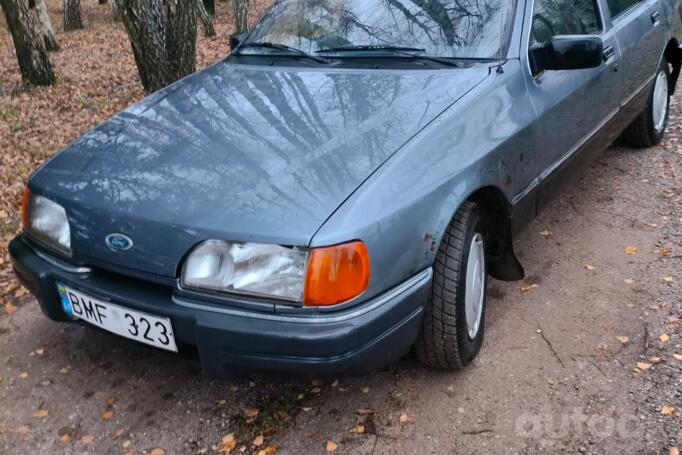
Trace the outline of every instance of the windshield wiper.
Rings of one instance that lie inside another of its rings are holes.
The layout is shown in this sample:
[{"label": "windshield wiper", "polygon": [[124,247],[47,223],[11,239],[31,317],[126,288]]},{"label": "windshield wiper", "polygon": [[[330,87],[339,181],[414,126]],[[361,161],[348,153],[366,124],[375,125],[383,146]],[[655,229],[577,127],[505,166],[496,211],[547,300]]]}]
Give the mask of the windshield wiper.
[{"label": "windshield wiper", "polygon": [[390,54],[396,56],[404,57],[415,60],[424,60],[434,62],[451,67],[461,67],[461,65],[454,59],[423,54],[426,50],[421,48],[417,48],[396,46],[370,45],[356,45],[354,46],[345,46],[319,50],[315,53],[340,53],[363,52],[381,52]]},{"label": "windshield wiper", "polygon": [[254,42],[250,43],[248,42],[240,45],[237,50],[236,55],[252,55],[250,54],[241,54],[240,49],[257,48],[274,49],[280,51],[286,52],[286,56],[295,56],[309,59],[321,63],[329,63],[326,59],[309,54],[297,48],[281,44],[266,42]]}]

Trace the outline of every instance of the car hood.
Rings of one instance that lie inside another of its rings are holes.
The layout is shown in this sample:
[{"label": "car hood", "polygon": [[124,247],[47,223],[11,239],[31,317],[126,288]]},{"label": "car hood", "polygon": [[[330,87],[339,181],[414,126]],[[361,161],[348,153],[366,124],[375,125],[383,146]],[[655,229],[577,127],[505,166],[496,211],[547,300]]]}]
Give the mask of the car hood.
[{"label": "car hood", "polygon": [[[310,69],[240,65],[223,61],[150,96],[87,133],[39,169],[30,180],[30,188],[65,205],[71,225],[72,247],[78,256],[167,276],[175,276],[179,262],[191,247],[203,239],[212,238],[307,246],[315,233],[352,192],[407,141],[490,73],[486,65],[444,70],[382,70]],[[134,248],[124,253],[107,249],[104,238],[111,233],[124,233],[134,240]]]}]

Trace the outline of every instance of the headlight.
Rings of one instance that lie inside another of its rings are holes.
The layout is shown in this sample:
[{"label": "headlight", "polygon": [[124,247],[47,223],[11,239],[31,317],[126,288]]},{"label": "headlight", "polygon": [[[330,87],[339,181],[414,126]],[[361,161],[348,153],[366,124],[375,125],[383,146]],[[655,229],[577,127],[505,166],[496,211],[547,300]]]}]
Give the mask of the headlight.
[{"label": "headlight", "polygon": [[24,225],[24,229],[34,238],[47,246],[55,249],[69,256],[71,255],[71,247],[70,228],[67,216],[64,208],[60,205],[44,197],[33,194],[26,188],[22,201],[22,218]]},{"label": "headlight", "polygon": [[264,296],[293,301],[302,301],[307,252],[299,249],[249,243],[245,244],[235,244],[222,241],[212,240],[199,245],[188,257],[183,270],[181,283],[184,287],[204,289],[259,296]]},{"label": "headlight", "polygon": [[216,240],[209,240],[199,245],[189,254],[182,269],[181,284],[186,288],[266,297],[300,303],[310,306],[332,305],[352,299],[366,290],[369,282],[369,261],[365,244],[357,242],[309,250],[251,243],[239,244]]}]

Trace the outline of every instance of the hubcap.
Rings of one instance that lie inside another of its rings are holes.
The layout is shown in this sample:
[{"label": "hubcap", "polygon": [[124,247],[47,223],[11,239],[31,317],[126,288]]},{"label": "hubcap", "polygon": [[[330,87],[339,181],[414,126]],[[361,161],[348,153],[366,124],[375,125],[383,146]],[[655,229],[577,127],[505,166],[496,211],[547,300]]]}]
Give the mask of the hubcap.
[{"label": "hubcap", "polygon": [[485,273],[486,275],[484,243],[482,235],[477,232],[472,241],[469,252],[466,276],[465,309],[468,333],[470,339],[473,340],[478,334],[480,328],[485,292]]},{"label": "hubcap", "polygon": [[653,104],[653,121],[654,127],[657,132],[661,132],[665,125],[668,107],[668,83],[666,71],[660,71],[657,77],[654,89]]}]

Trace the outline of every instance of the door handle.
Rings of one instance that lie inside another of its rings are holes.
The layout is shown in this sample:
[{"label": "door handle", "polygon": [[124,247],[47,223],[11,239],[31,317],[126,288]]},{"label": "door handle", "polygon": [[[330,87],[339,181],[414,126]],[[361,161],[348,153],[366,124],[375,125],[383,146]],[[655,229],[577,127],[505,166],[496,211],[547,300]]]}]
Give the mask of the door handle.
[{"label": "door handle", "polygon": [[607,62],[612,59],[615,55],[616,54],[615,49],[611,46],[609,46],[603,50],[603,57],[605,62]]},{"label": "door handle", "polygon": [[651,14],[651,20],[654,25],[658,25],[660,21],[661,17],[661,16],[660,12],[656,11],[655,12]]}]

